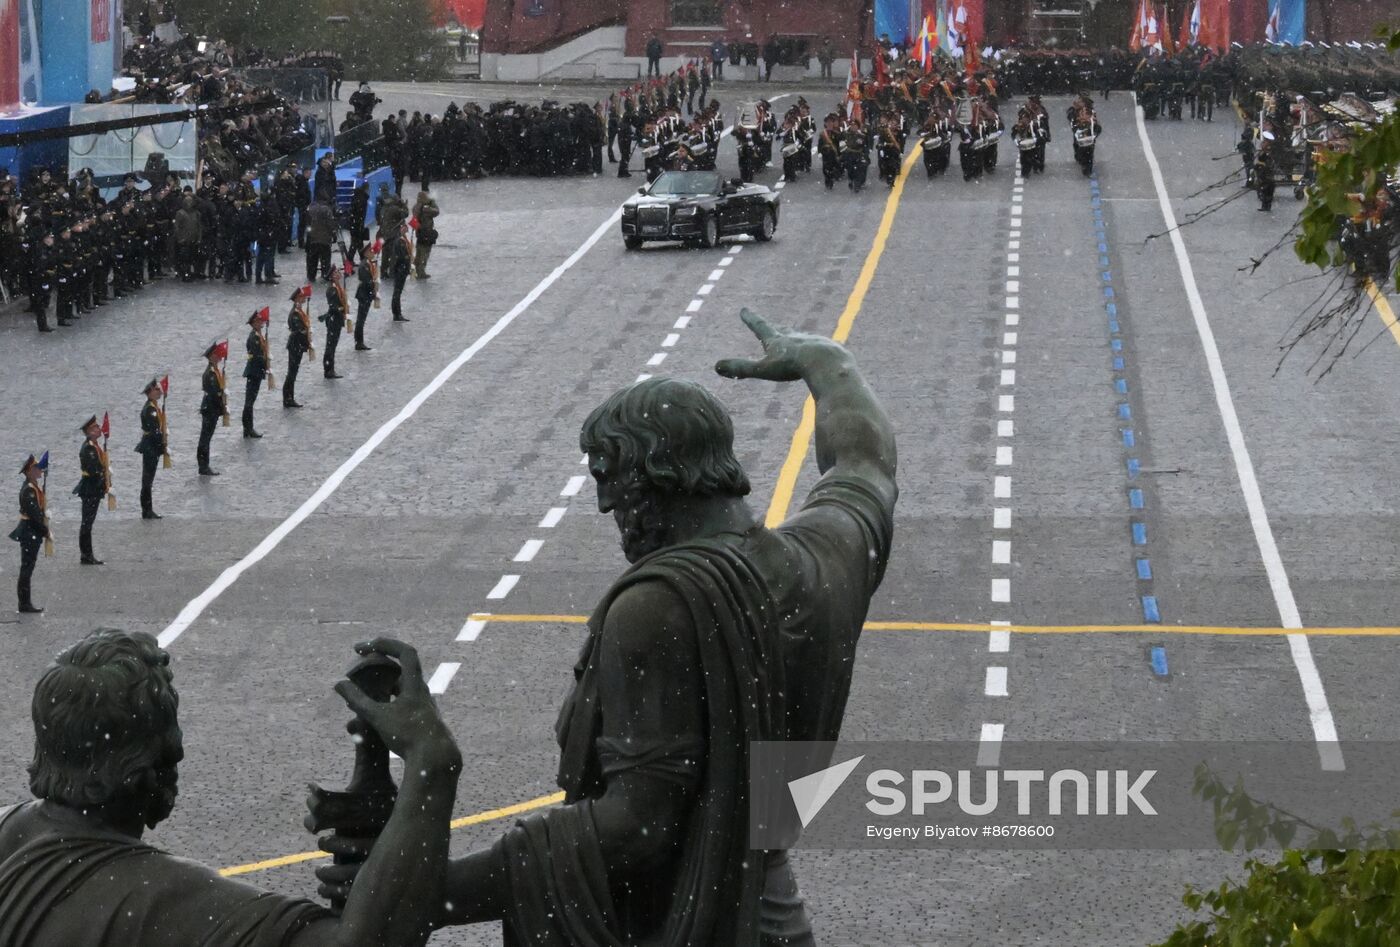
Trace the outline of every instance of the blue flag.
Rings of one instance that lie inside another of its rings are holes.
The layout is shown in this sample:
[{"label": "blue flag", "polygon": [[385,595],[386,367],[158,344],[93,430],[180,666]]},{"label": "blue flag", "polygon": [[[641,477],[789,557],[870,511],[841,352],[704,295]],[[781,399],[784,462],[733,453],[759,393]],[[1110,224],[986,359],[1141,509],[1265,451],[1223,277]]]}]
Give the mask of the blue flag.
[{"label": "blue flag", "polygon": [[1265,38],[1267,42],[1291,45],[1299,45],[1306,39],[1306,17],[1305,0],[1269,0],[1269,15],[1266,26]]},{"label": "blue flag", "polygon": [[36,466],[42,471],[47,472],[49,461],[49,451],[46,450],[37,462]]}]

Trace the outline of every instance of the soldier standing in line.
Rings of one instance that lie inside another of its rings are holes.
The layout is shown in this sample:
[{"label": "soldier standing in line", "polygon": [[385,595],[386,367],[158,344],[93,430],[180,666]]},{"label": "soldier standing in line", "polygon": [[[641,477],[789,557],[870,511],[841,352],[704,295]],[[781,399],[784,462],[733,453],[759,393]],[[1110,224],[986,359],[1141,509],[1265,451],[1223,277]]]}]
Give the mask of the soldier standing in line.
[{"label": "soldier standing in line", "polygon": [[407,223],[400,225],[397,233],[393,234],[384,246],[383,273],[393,281],[393,291],[391,309],[395,323],[411,321],[402,315],[401,304],[401,295],[411,270],[414,252],[409,234],[409,228]]},{"label": "soldier standing in line", "polygon": [[143,456],[143,467],[140,499],[143,519],[156,520],[163,518],[153,510],[152,489],[158,462],[164,457],[169,464],[168,443],[168,433],[164,409],[160,403],[163,391],[160,380],[153,378],[144,390],[147,400],[142,409],[140,417],[142,436],[135,450]]},{"label": "soldier standing in line", "polygon": [[373,245],[364,245],[360,254],[360,261],[357,273],[358,282],[356,291],[357,311],[354,328],[355,346],[356,351],[368,351],[372,349],[364,342],[364,332],[366,320],[372,304],[378,302],[378,265],[376,259],[378,241]]},{"label": "soldier standing in line", "polygon": [[53,287],[57,279],[56,251],[54,247],[54,234],[50,231],[45,231],[41,242],[34,247],[29,277],[30,307],[36,318],[38,332],[50,332],[54,331],[48,322],[47,315]]},{"label": "soldier standing in line", "polygon": [[207,361],[202,380],[202,399],[200,408],[201,426],[197,451],[198,475],[206,477],[220,476],[210,465],[210,450],[213,433],[220,418],[227,424],[227,404],[224,374],[219,364],[227,355],[227,341],[211,344],[203,354]]},{"label": "soldier standing in line", "polygon": [[69,224],[65,223],[60,228],[59,240],[55,244],[54,250],[57,272],[57,324],[61,327],[70,325],[77,316],[75,310],[76,250]]},{"label": "soldier standing in line", "polygon": [[283,386],[283,408],[299,408],[303,406],[295,400],[295,384],[300,365],[304,354],[312,351],[310,321],[303,304],[310,296],[310,285],[296,288],[290,298],[293,304],[288,316],[288,339],[286,345],[288,353],[288,365]]},{"label": "soldier standing in line", "polygon": [[428,191],[428,184],[424,182],[414,204],[413,217],[418,221],[416,247],[414,258],[414,279],[427,279],[431,276],[426,271],[429,258],[438,236],[435,226],[435,221],[440,212],[438,204]]},{"label": "soldier standing in line", "polygon": [[332,268],[331,282],[326,291],[328,311],[318,319],[326,325],[326,335],[323,348],[322,360],[324,377],[328,379],[338,379],[343,377],[336,372],[335,357],[341,333],[345,325],[348,307],[343,281],[343,271],[339,268]]},{"label": "soldier standing in line", "polygon": [[79,451],[81,479],[72,492],[81,500],[81,519],[79,537],[80,561],[82,565],[102,565],[103,561],[94,556],[92,541],[92,531],[102,498],[110,494],[110,475],[106,452],[99,442],[102,432],[102,426],[94,414],[81,428],[86,438]]},{"label": "soldier standing in line", "polygon": [[40,480],[43,470],[34,456],[30,455],[22,466],[21,473],[27,479],[19,494],[20,522],[8,536],[21,544],[21,564],[17,584],[19,613],[42,613],[43,609],[33,604],[31,589],[32,576],[37,562],[40,548],[44,541],[51,538],[47,522],[46,499]]},{"label": "soldier standing in line", "polygon": [[624,95],[624,106],[618,129],[619,166],[618,173],[618,178],[626,178],[631,176],[629,168],[633,145],[633,141],[636,124],[636,113],[630,96]]},{"label": "soldier standing in line", "polygon": [[266,307],[254,313],[248,320],[250,331],[246,343],[246,353],[247,363],[243,372],[245,383],[245,397],[242,410],[243,438],[248,439],[257,439],[263,436],[254,429],[254,408],[263,380],[270,378],[269,351],[268,340],[262,329],[270,322],[270,311]]}]

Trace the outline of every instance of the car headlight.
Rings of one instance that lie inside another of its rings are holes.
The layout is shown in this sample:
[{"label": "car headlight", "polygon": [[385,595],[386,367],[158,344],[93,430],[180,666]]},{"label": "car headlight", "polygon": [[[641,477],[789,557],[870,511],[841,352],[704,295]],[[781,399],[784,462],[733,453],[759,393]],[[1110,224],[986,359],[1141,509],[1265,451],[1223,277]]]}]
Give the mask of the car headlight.
[{"label": "car headlight", "polygon": [[675,212],[675,216],[680,217],[694,217],[698,212],[698,208],[694,206],[679,207]]}]

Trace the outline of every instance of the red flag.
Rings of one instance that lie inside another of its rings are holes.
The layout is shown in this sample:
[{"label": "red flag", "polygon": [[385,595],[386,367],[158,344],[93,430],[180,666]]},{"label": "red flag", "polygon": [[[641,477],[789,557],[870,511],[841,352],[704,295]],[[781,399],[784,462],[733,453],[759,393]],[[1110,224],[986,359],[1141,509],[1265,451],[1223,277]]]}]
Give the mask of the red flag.
[{"label": "red flag", "polygon": [[104,412],[103,418],[101,424],[101,432],[105,438],[110,436],[110,425],[108,413]]},{"label": "red flag", "polygon": [[258,318],[260,322],[267,323],[270,321],[270,307],[263,307],[258,313]]},{"label": "red flag", "polygon": [[312,294],[312,285],[308,283],[301,288],[301,296],[306,299],[310,299]]},{"label": "red flag", "polygon": [[408,226],[412,229],[416,231],[419,227],[419,222],[415,214],[410,218],[408,222]]},{"label": "red flag", "polygon": [[344,275],[348,276],[352,275],[354,268],[352,263],[348,260],[343,263],[343,269]]},{"label": "red flag", "polygon": [[218,360],[226,360],[229,352],[229,345],[227,340],[223,340],[215,346],[215,355]]},{"label": "red flag", "polygon": [[882,87],[888,83],[888,76],[885,50],[877,48],[877,52],[874,59],[874,80],[877,86]]},{"label": "red flag", "polygon": [[377,238],[374,242],[371,248],[371,253],[378,254],[381,252],[383,243],[382,239]]},{"label": "red flag", "polygon": [[168,395],[169,385],[169,380],[168,376],[163,376],[160,382],[160,386],[162,391],[162,395]]}]

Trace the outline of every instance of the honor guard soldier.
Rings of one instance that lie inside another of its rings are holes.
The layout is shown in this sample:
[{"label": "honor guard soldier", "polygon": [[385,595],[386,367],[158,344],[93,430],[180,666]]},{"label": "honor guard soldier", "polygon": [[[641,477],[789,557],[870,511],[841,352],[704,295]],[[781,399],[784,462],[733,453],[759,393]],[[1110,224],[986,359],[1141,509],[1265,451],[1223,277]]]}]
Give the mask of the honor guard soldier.
[{"label": "honor guard soldier", "polygon": [[219,472],[210,467],[210,450],[213,433],[220,419],[228,423],[226,390],[224,374],[220,364],[227,355],[227,341],[211,344],[203,354],[207,361],[202,380],[202,398],[200,407],[201,427],[197,451],[198,475],[208,477],[219,476]]},{"label": "honor guard soldier", "polygon": [[342,377],[335,370],[335,356],[341,334],[345,326],[348,306],[343,279],[343,271],[339,268],[332,268],[331,282],[326,291],[328,311],[318,319],[326,325],[326,333],[322,357],[323,371],[325,379],[337,379]]},{"label": "honor guard soldier", "polygon": [[242,374],[245,380],[245,397],[242,410],[243,438],[248,439],[262,438],[261,434],[254,429],[254,406],[264,379],[268,381],[269,390],[274,390],[271,378],[269,344],[264,330],[270,320],[270,312],[267,307],[252,314],[247,323],[251,329],[246,342],[246,364]]},{"label": "honor guard soldier", "polygon": [[391,309],[394,322],[405,322],[410,321],[402,315],[401,304],[401,294],[411,271],[414,254],[408,224],[404,223],[399,227],[398,231],[389,238],[384,247],[382,273],[392,280],[393,290]]},{"label": "honor guard soldier", "polygon": [[168,432],[165,413],[162,402],[165,389],[160,380],[153,378],[144,390],[147,400],[142,409],[140,417],[142,436],[135,450],[143,456],[143,467],[140,499],[143,519],[162,519],[153,509],[152,495],[153,485],[158,462],[163,461],[167,468],[172,466],[168,449]]},{"label": "honor guard soldier", "polygon": [[365,325],[371,305],[378,303],[378,270],[377,253],[378,241],[373,245],[366,245],[361,252],[357,275],[358,280],[356,289],[357,311],[354,328],[355,347],[356,351],[368,351],[372,349],[364,342],[364,333]]},{"label": "honor guard soldier", "polygon": [[822,163],[822,170],[825,188],[832,191],[836,182],[844,173],[838,141],[840,137],[839,126],[839,116],[833,112],[825,116],[823,129],[818,140],[818,150]]},{"label": "honor guard soldier", "polygon": [[50,332],[54,331],[48,322],[47,315],[54,286],[57,282],[58,274],[57,250],[55,246],[54,234],[50,231],[45,231],[41,240],[33,248],[29,278],[30,306],[35,315],[38,331],[43,332]]},{"label": "honor guard soldier", "polygon": [[295,386],[297,376],[303,356],[310,351],[314,354],[311,341],[311,328],[309,316],[304,306],[310,295],[310,285],[297,288],[291,296],[292,306],[288,316],[288,337],[286,345],[288,356],[288,365],[283,387],[283,408],[299,408],[303,406],[295,400]]},{"label": "honor guard soldier", "polygon": [[79,536],[80,562],[84,565],[103,565],[102,560],[96,558],[93,551],[92,532],[102,498],[110,494],[110,472],[106,449],[98,442],[104,431],[95,414],[80,429],[86,437],[79,451],[81,479],[72,492],[81,499],[81,520]]},{"label": "honor guard soldier", "polygon": [[45,493],[39,479],[46,471],[31,454],[22,466],[21,474],[27,479],[19,494],[20,519],[17,526],[8,536],[21,544],[21,564],[17,584],[19,613],[41,613],[43,609],[32,604],[31,581],[41,545],[51,538],[47,521]]}]

